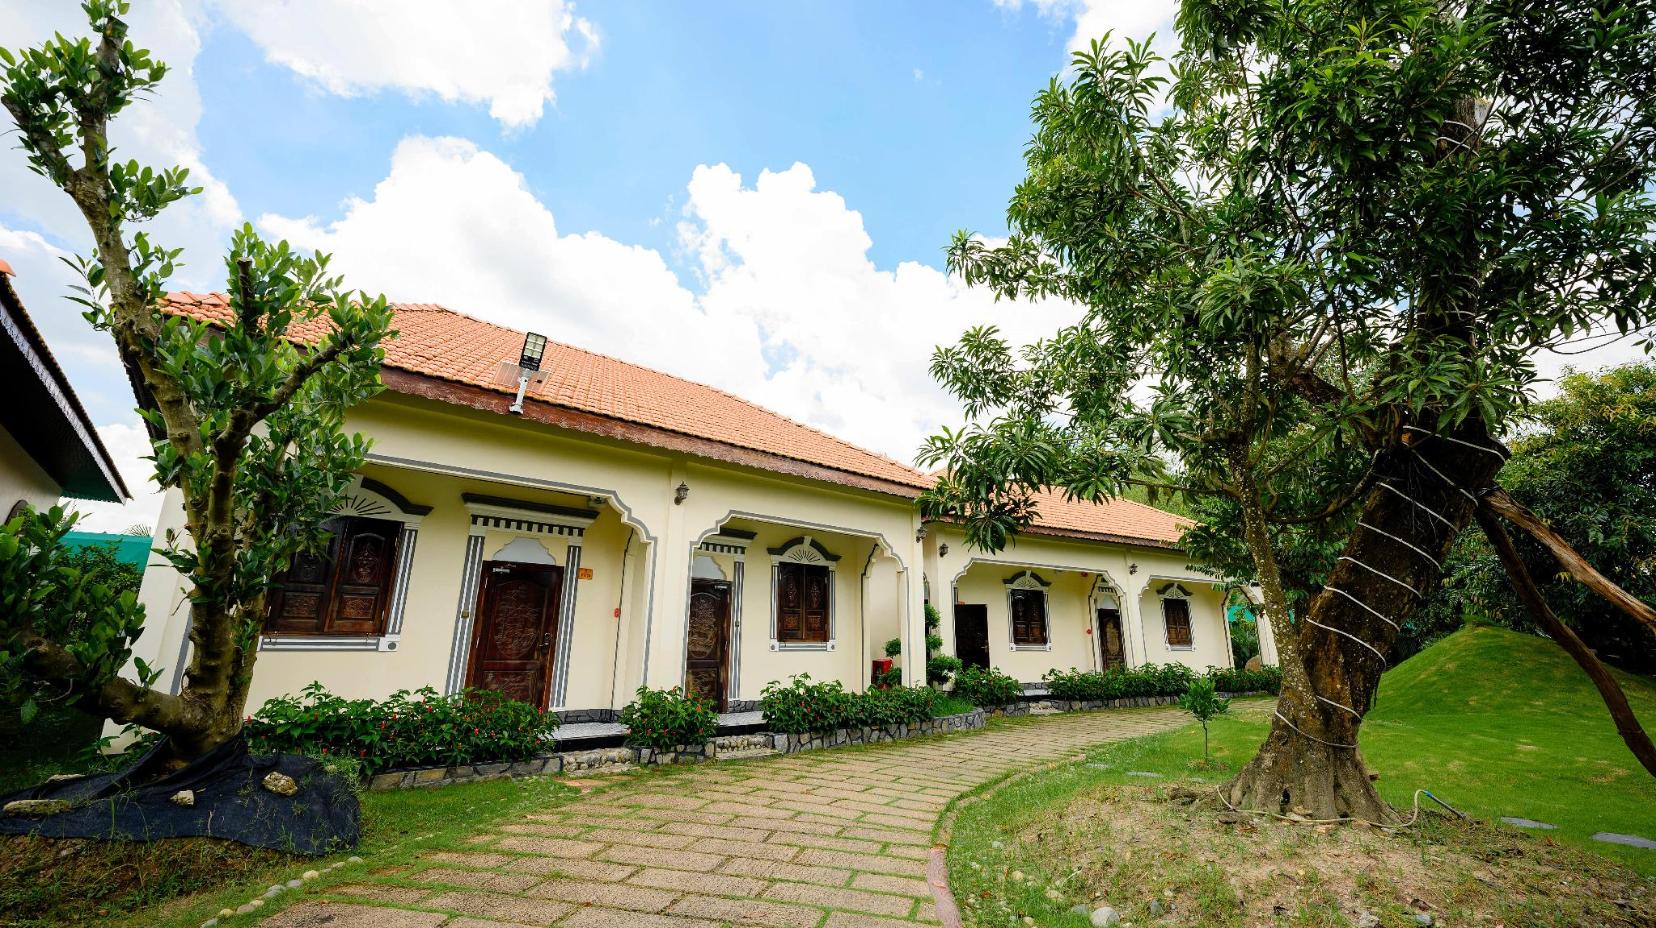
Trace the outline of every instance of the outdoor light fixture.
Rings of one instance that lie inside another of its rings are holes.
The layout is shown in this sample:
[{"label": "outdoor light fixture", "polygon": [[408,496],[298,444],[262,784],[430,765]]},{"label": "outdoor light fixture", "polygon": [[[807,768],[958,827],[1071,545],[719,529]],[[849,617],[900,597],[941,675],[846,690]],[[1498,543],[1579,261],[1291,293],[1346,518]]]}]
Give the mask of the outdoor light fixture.
[{"label": "outdoor light fixture", "polygon": [[923,526],[916,531],[916,543],[923,541],[927,536],[927,529]]},{"label": "outdoor light fixture", "polygon": [[947,543],[939,545],[939,558],[946,556],[949,550],[949,547]]},{"label": "outdoor light fixture", "polygon": [[686,483],[682,482],[676,489],[674,499],[675,505],[682,504],[688,497],[690,489]]},{"label": "outdoor light fixture", "polygon": [[1128,569],[1129,574],[1136,574],[1138,570],[1138,565],[1135,563],[1130,563]]},{"label": "outdoor light fixture", "polygon": [[526,334],[519,365],[529,371],[538,371],[544,356],[547,340],[545,336],[531,332]]},{"label": "outdoor light fixture", "polygon": [[[518,364],[517,391],[515,399],[509,409],[510,413],[522,415],[523,403],[527,388],[534,374],[539,371],[544,356],[547,340],[545,336],[531,332],[526,333]],[[503,362],[509,370],[509,363]]]}]

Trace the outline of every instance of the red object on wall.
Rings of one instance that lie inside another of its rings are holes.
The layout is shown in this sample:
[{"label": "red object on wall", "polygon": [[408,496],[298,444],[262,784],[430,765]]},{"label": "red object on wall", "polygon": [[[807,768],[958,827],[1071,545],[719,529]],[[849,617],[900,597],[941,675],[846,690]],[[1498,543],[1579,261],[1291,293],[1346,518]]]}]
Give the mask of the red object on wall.
[{"label": "red object on wall", "polygon": [[872,660],[871,682],[879,679],[882,674],[892,669],[894,663],[893,659],[886,658]]}]

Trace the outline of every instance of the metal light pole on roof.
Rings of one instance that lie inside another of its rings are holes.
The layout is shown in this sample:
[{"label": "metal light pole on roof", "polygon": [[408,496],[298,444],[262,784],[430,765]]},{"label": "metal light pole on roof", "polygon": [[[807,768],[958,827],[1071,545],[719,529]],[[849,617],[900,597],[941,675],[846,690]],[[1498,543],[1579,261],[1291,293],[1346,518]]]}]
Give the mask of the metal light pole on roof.
[{"label": "metal light pole on roof", "polygon": [[517,393],[514,401],[508,410],[514,414],[522,414],[525,395],[533,374],[539,371],[544,355],[547,340],[545,336],[531,332],[526,334],[518,365]]}]

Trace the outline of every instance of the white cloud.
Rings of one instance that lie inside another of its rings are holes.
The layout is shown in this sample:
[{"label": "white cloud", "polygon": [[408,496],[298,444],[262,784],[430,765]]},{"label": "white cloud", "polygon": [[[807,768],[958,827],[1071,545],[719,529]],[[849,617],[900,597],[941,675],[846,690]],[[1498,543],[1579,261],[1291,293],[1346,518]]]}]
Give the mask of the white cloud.
[{"label": "white cloud", "polygon": [[709,314],[746,320],[760,336],[766,356],[780,362],[744,395],[850,440],[909,461],[922,439],[943,423],[958,420],[958,406],[931,381],[927,368],[933,347],[954,341],[968,326],[995,322],[1014,342],[1033,340],[1077,319],[1078,310],[1065,304],[996,303],[988,291],[972,289],[928,265],[904,261],[891,270],[877,268],[867,255],[871,242],[860,215],[836,193],[817,190],[811,168],[799,163],[782,172],[762,172],[751,188],[726,166],[697,167],[689,185],[688,217],[680,236],[698,255],[708,283],[700,301]]},{"label": "white cloud", "polygon": [[351,286],[386,292],[395,300],[428,301],[715,385],[863,445],[908,461],[924,436],[957,414],[925,372],[931,349],[975,323],[996,321],[1018,339],[1045,333],[1076,315],[1069,307],[996,304],[986,292],[969,290],[933,268],[907,261],[887,271],[872,264],[863,217],[834,192],[818,190],[809,166],[762,173],[751,187],[725,165],[698,167],[690,179],[680,238],[693,260],[699,294],[680,281],[659,253],[592,233],[565,234],[511,166],[466,140],[418,138],[404,139],[371,199],[351,200],[335,222],[266,215],[258,225],[299,245],[330,251]]},{"label": "white cloud", "polygon": [[443,100],[488,104],[490,115],[509,128],[533,125],[553,98],[553,73],[584,66],[599,45],[597,30],[562,0],[472,0],[463,4],[440,0],[216,0],[229,19],[263,49],[269,61],[289,68],[336,95],[357,95],[389,88],[416,94],[432,93]]},{"label": "white cloud", "polygon": [[996,6],[1009,11],[1016,11],[1028,6],[1049,19],[1074,23],[1074,29],[1066,44],[1066,52],[1072,52],[1087,48],[1092,40],[1110,32],[1117,43],[1126,38],[1142,40],[1155,33],[1157,40],[1153,47],[1166,56],[1176,48],[1173,23],[1178,7],[1178,0],[993,0]]}]

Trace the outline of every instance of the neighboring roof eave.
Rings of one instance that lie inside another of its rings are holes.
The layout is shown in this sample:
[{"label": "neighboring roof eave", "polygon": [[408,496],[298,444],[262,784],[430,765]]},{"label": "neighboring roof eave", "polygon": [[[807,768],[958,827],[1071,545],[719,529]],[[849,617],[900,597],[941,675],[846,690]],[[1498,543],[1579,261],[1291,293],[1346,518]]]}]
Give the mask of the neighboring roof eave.
[{"label": "neighboring roof eave", "polygon": [[[528,396],[524,402],[524,412],[515,418],[659,449],[678,452],[715,461],[871,491],[910,500],[919,497],[921,488],[701,437],[555,404]],[[502,415],[511,396],[483,387],[387,366],[382,368],[382,383],[391,392]]]},{"label": "neighboring roof eave", "polygon": [[65,488],[65,494],[79,498],[118,502],[129,501],[131,494],[78,397],[24,307],[10,280],[12,272],[9,265],[0,265],[0,330],[51,399],[56,412],[95,468],[99,493],[88,492],[77,487],[71,493],[71,482],[76,475],[59,473],[51,475]]},{"label": "neighboring roof eave", "polygon": [[[1037,535],[1089,542],[1099,542],[1134,547],[1144,547],[1176,551],[1185,550],[1176,542],[1161,539],[1112,533],[1092,532],[1081,530],[1053,527],[1036,524],[1020,530],[1020,534]],[[927,519],[925,524],[938,524],[961,528],[958,521],[946,519]]]}]

